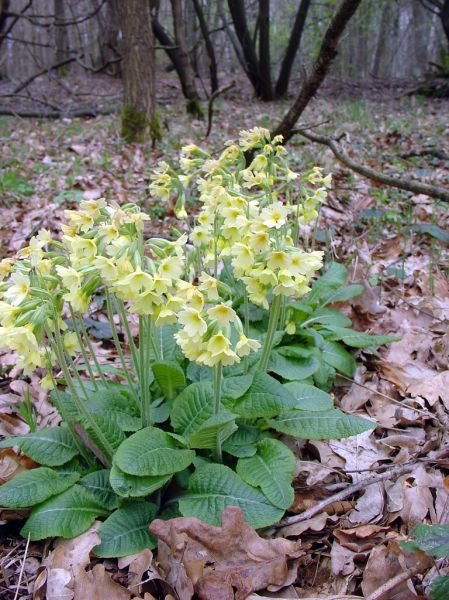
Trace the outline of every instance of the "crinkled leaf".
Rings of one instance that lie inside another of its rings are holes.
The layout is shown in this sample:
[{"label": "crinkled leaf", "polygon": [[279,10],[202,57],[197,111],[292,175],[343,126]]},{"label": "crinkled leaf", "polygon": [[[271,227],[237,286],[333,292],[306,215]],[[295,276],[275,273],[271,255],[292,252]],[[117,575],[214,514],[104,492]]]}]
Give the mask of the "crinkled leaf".
[{"label": "crinkled leaf", "polygon": [[104,469],[85,475],[79,482],[79,484],[88,489],[99,503],[107,510],[112,510],[117,508],[117,497],[109,482],[110,470],[108,469]]},{"label": "crinkled leaf", "polygon": [[49,499],[34,507],[21,532],[24,537],[29,537],[33,541],[51,537],[58,537],[71,538],[81,534],[90,527],[97,516],[108,514],[88,489],[80,485],[76,484],[62,493]]},{"label": "crinkled leaf", "polygon": [[165,397],[169,400],[173,399],[176,395],[177,389],[186,385],[185,377],[183,369],[176,362],[170,361],[157,361],[152,364],[152,368],[154,376]]},{"label": "crinkled leaf", "polygon": [[317,370],[319,366],[319,362],[315,357],[299,358],[292,358],[284,356],[275,348],[271,353],[267,370],[278,375],[287,380],[299,380],[307,378]]},{"label": "crinkled leaf", "polygon": [[90,413],[94,415],[98,415],[102,416],[109,421],[114,421],[120,430],[126,432],[131,432],[139,430],[142,425],[141,418],[138,416],[130,396],[126,396],[117,390],[103,390],[89,395],[89,399],[86,405]]},{"label": "crinkled leaf", "polygon": [[191,384],[180,393],[174,401],[171,413],[171,423],[174,430],[178,433],[188,438],[192,434],[199,430],[203,424],[213,415],[213,404],[214,400],[213,385],[211,381],[200,381]]},{"label": "crinkled leaf", "polygon": [[437,558],[442,558],[449,557],[449,525],[431,525],[419,524],[413,529],[412,534],[415,538],[415,544],[428,555]]},{"label": "crinkled leaf", "polygon": [[333,292],[328,298],[327,303],[344,302],[363,293],[364,289],[364,286],[360,284],[351,284],[347,286],[341,287]]},{"label": "crinkled leaf", "polygon": [[105,558],[112,558],[126,556],[138,553],[147,548],[154,548],[157,544],[157,540],[149,531],[149,525],[156,515],[158,510],[156,505],[148,502],[140,501],[135,501],[128,503],[111,514],[99,528],[99,532],[101,543],[93,548],[93,551],[97,556]]},{"label": "crinkled leaf", "polygon": [[449,576],[441,576],[434,579],[431,584],[430,599],[433,600],[447,600],[449,597]]},{"label": "crinkled leaf", "polygon": [[313,440],[330,439],[340,439],[353,436],[374,428],[375,424],[365,419],[355,416],[348,415],[337,409],[316,412],[297,410],[289,411],[280,415],[275,419],[269,419],[268,424],[275,430],[292,436],[299,439],[309,439]]},{"label": "crinkled leaf", "polygon": [[215,525],[219,525],[221,520],[221,513],[226,506],[238,506],[243,510],[247,523],[254,528],[258,528],[271,525],[280,519],[284,511],[272,505],[260,491],[245,483],[233,470],[226,466],[217,464],[209,464],[198,468],[189,480],[189,489],[186,495],[180,498],[179,507],[183,516],[196,517],[203,521]]},{"label": "crinkled leaf", "polygon": [[222,387],[221,391],[223,400],[235,400],[241,397],[249,388],[253,380],[253,376],[250,374],[232,377],[224,377],[222,381]]},{"label": "crinkled leaf", "polygon": [[330,396],[315,386],[296,381],[293,381],[283,384],[296,400],[296,409],[308,411],[318,411],[333,409],[333,402]]},{"label": "crinkled leaf", "polygon": [[323,325],[335,325],[341,327],[350,327],[352,323],[350,319],[345,315],[335,308],[325,307],[320,307],[308,318],[309,324],[316,323]]},{"label": "crinkled leaf", "polygon": [[343,265],[335,262],[331,262],[328,267],[327,271],[316,280],[312,286],[311,292],[306,296],[305,300],[312,304],[327,300],[338,289],[345,285],[348,277],[348,273],[346,267]]},{"label": "crinkled leaf", "polygon": [[323,359],[326,363],[333,367],[348,377],[353,377],[356,367],[356,363],[353,357],[342,345],[337,342],[326,340],[321,350]]},{"label": "crinkled leaf", "polygon": [[62,474],[46,467],[40,467],[35,469],[29,470],[18,474],[14,478],[0,486],[0,506],[14,508],[21,508],[33,506],[42,502],[49,498],[62,492],[75,483],[80,477],[79,473]]},{"label": "crinkled leaf", "polygon": [[347,345],[356,348],[364,348],[386,344],[388,344],[399,340],[400,338],[393,336],[381,336],[372,335],[333,325],[326,325],[326,330],[330,331],[331,335],[326,336],[328,340],[338,341],[341,340]]},{"label": "crinkled leaf", "polygon": [[212,416],[204,422],[198,430],[190,435],[188,439],[191,447],[199,449],[215,449],[217,446],[217,442],[223,443],[238,428],[234,421],[237,415],[226,411],[222,411],[217,414]]},{"label": "crinkled leaf", "polygon": [[132,475],[122,472],[114,463],[110,472],[110,484],[115,493],[122,497],[144,497],[150,495],[170,481],[172,475],[154,476],[142,476]]},{"label": "crinkled leaf", "polygon": [[0,448],[18,446],[23,453],[37,462],[43,465],[52,467],[62,465],[79,453],[71,434],[65,426],[59,426],[61,427],[45,428],[33,433],[28,434],[7,439],[0,442]]},{"label": "crinkled leaf", "polygon": [[256,372],[252,384],[246,393],[233,406],[232,410],[245,418],[253,419],[263,417],[271,417],[295,406],[295,399],[282,384],[267,374],[260,372]]},{"label": "crinkled leaf", "polygon": [[286,510],[294,501],[294,491],[291,485],[295,468],[296,460],[290,449],[277,439],[264,439],[257,444],[257,452],[253,457],[239,459],[236,468],[237,474],[247,483],[255,487],[259,487],[271,503],[279,508]]},{"label": "crinkled leaf", "polygon": [[222,450],[233,456],[240,458],[252,456],[256,453],[257,448],[256,443],[263,435],[259,428],[241,423],[240,423],[237,430],[225,441],[222,447]]},{"label": "crinkled leaf", "polygon": [[147,427],[133,434],[120,445],[114,457],[115,464],[123,471],[132,475],[144,476],[149,475],[168,475],[181,471],[191,464],[195,456],[195,451],[178,448],[174,439],[162,430],[154,427]]},{"label": "crinkled leaf", "polygon": [[89,421],[83,416],[80,417],[79,421],[95,445],[107,455],[108,451],[104,444],[103,437],[115,451],[126,438],[125,434],[118,424],[115,416],[111,415],[109,411],[104,412],[92,413],[90,415],[95,422],[102,434],[101,438],[91,426]]}]

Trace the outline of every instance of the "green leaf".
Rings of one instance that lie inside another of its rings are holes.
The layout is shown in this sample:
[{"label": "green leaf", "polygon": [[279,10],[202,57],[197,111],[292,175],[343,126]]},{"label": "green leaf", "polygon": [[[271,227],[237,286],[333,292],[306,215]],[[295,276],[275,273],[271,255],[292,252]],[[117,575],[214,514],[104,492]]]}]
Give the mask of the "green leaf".
[{"label": "green leaf", "polygon": [[427,234],[436,239],[446,244],[449,244],[449,232],[445,231],[436,225],[429,224],[425,223],[421,223],[412,225],[411,229],[416,232],[421,233]]},{"label": "green leaf", "polygon": [[342,327],[350,327],[352,323],[350,319],[345,315],[335,308],[325,307],[321,307],[316,310],[307,320],[308,322],[310,318],[310,325],[312,322],[317,323],[324,325],[334,325]]},{"label": "green leaf", "polygon": [[215,525],[219,525],[221,520],[221,513],[226,506],[238,506],[243,510],[246,520],[251,527],[258,528],[268,526],[278,521],[282,516],[284,511],[272,505],[261,492],[245,483],[233,470],[226,466],[217,464],[209,464],[198,468],[189,480],[189,489],[186,495],[180,498],[179,507],[183,517],[196,517],[205,522]]},{"label": "green leaf", "polygon": [[237,425],[235,423],[236,414],[225,411],[222,411],[217,414],[212,416],[204,422],[198,430],[190,435],[188,439],[191,447],[199,449],[216,449],[218,439],[222,444],[237,429]]},{"label": "green leaf", "polygon": [[175,440],[165,432],[155,427],[147,427],[133,434],[121,444],[115,455],[115,464],[123,471],[132,475],[145,476],[169,475],[183,470],[193,462],[195,455],[195,451],[177,448]]},{"label": "green leaf", "polygon": [[273,439],[264,439],[257,444],[257,452],[253,457],[239,459],[236,468],[237,474],[247,483],[255,487],[259,487],[271,503],[281,509],[286,510],[291,506],[294,500],[294,491],[291,485],[294,473],[296,461],[295,457],[289,448],[279,440]]},{"label": "green leaf", "polygon": [[223,400],[235,400],[241,397],[249,388],[253,380],[253,375],[249,374],[245,375],[231,377],[224,377],[222,381],[222,387],[221,391]]},{"label": "green leaf", "polygon": [[202,424],[206,422],[213,414],[213,410],[214,395],[212,382],[208,381],[200,381],[191,384],[182,391],[174,401],[171,413],[171,423],[174,430],[178,433],[187,438],[201,428]]},{"label": "green leaf", "polygon": [[98,503],[89,490],[80,485],[76,484],[63,493],[53,497],[34,507],[27,521],[21,531],[22,537],[29,537],[33,541],[51,537],[59,537],[70,538],[78,536],[90,527],[96,517],[107,514],[103,507]]},{"label": "green leaf", "polygon": [[154,376],[165,397],[168,400],[172,400],[176,395],[177,389],[185,386],[186,382],[183,370],[176,362],[163,361],[159,361],[152,364],[152,368]]},{"label": "green leaf", "polygon": [[89,399],[86,404],[91,414],[102,416],[109,421],[114,421],[120,430],[126,432],[132,432],[136,431],[142,427],[141,419],[137,414],[137,408],[130,394],[126,394],[118,390],[103,390],[89,394]]},{"label": "green leaf", "polygon": [[256,372],[253,379],[253,382],[247,392],[233,405],[233,411],[245,418],[253,419],[263,417],[270,417],[280,413],[287,409],[295,407],[295,399],[282,384],[275,379],[264,373]]},{"label": "green leaf", "polygon": [[416,539],[416,543],[420,550],[424,551],[428,555],[437,558],[442,558],[449,557],[449,525],[428,525],[420,524],[415,527],[411,533]]},{"label": "green leaf", "polygon": [[397,341],[401,338],[393,336],[380,336],[372,335],[333,325],[326,325],[326,329],[331,332],[331,336],[327,335],[327,339],[337,341],[342,340],[347,345],[356,348],[363,348],[387,344]]},{"label": "green leaf", "polygon": [[240,423],[237,430],[222,444],[222,449],[229,454],[238,458],[249,457],[255,455],[257,448],[256,443],[263,435],[259,428],[241,423]]},{"label": "green leaf", "polygon": [[125,473],[117,467],[114,463],[110,472],[110,483],[115,493],[122,497],[144,497],[150,495],[170,481],[172,475],[156,476],[138,476]]},{"label": "green leaf", "polygon": [[449,597],[449,576],[441,576],[434,579],[431,584],[430,599],[433,600],[447,600]]},{"label": "green leaf", "polygon": [[100,504],[107,510],[112,510],[117,508],[117,497],[109,482],[110,470],[108,469],[102,469],[88,474],[81,479],[78,483],[90,491],[97,501]]},{"label": "green leaf", "polygon": [[310,293],[306,296],[305,300],[313,304],[328,298],[338,289],[345,285],[348,275],[347,268],[337,262],[331,262],[326,273],[318,278],[313,285]]},{"label": "green leaf", "polygon": [[312,355],[313,351],[313,347],[296,344],[295,345],[281,346],[276,349],[279,354],[285,357],[292,358],[297,358],[301,359],[308,358]]},{"label": "green leaf", "polygon": [[342,345],[337,342],[326,340],[322,349],[322,355],[325,362],[345,375],[349,377],[353,377],[356,367],[356,363],[353,357]]},{"label": "green leaf", "polygon": [[290,380],[299,380],[307,378],[315,372],[319,367],[319,363],[317,359],[313,357],[303,358],[289,358],[281,355],[277,349],[273,349],[271,353],[267,371],[275,373],[285,379]]},{"label": "green leaf", "polygon": [[292,381],[285,384],[284,385],[296,400],[296,409],[307,411],[319,411],[328,410],[333,408],[333,402],[331,397],[326,393],[314,386],[295,381]]},{"label": "green leaf", "polygon": [[177,325],[164,325],[164,326],[152,328],[152,334],[154,342],[154,345],[157,349],[157,355],[154,351],[153,344],[151,344],[150,353],[151,362],[156,361],[163,361],[167,360],[179,362],[183,360],[183,354],[181,349],[178,345],[174,336],[179,328]]},{"label": "green leaf", "polygon": [[93,552],[98,556],[104,558],[112,558],[126,556],[138,553],[147,548],[155,548],[157,545],[157,540],[149,531],[149,525],[156,515],[158,510],[156,505],[148,502],[140,501],[134,501],[120,508],[110,515],[99,528],[99,532],[101,543],[93,548]]},{"label": "green leaf", "polygon": [[275,419],[269,419],[268,424],[277,431],[287,434],[299,439],[309,439],[313,440],[330,439],[340,439],[353,436],[374,428],[375,424],[365,419],[358,417],[345,414],[337,409],[316,412],[295,410],[283,413]]},{"label": "green leaf", "polygon": [[341,287],[332,293],[328,298],[327,303],[344,302],[363,293],[364,289],[365,289],[363,285],[359,284],[351,284],[345,287]]},{"label": "green leaf", "polygon": [[47,467],[40,467],[19,474],[9,481],[0,486],[0,506],[12,508],[21,508],[33,506],[42,502],[52,496],[59,494],[75,483],[80,477],[79,473],[64,474],[58,473]]},{"label": "green leaf", "polygon": [[[125,434],[117,423],[116,417],[111,415],[108,411],[100,413],[91,413],[90,415],[113,450],[116,450],[126,438]],[[81,424],[88,434],[91,439],[106,456],[108,455],[108,450],[97,434],[91,427],[89,422],[83,415],[79,419]]]},{"label": "green leaf", "polygon": [[26,435],[14,437],[0,442],[0,448],[18,446],[23,453],[37,462],[43,465],[52,467],[61,465],[67,462],[79,453],[71,434],[65,426],[59,426],[61,427],[45,428],[34,433],[30,433]]}]

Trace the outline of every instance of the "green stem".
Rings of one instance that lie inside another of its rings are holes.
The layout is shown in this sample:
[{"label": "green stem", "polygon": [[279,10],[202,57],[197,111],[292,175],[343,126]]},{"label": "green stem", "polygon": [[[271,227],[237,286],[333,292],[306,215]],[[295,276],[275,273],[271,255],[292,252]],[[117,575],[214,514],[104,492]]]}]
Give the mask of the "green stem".
[{"label": "green stem", "polygon": [[125,331],[129,346],[131,351],[131,355],[134,369],[139,378],[140,377],[139,370],[139,359],[136,347],[134,341],[134,339],[131,333],[125,309],[122,301],[117,299],[116,305],[121,321],[123,327]]},{"label": "green stem", "polygon": [[134,394],[135,392],[135,385],[130,374],[118,336],[117,329],[113,317],[113,313],[111,299],[108,291],[106,289],[106,301],[107,313],[110,324],[111,325],[112,335],[115,347],[120,360],[121,365],[128,383]]},{"label": "green stem", "polygon": [[107,387],[108,384],[106,378],[105,378],[100,366],[90,340],[89,335],[85,326],[82,316],[79,321],[84,338],[85,342],[92,357],[95,367],[100,378],[104,386]]},{"label": "green stem", "polygon": [[268,365],[268,363],[273,345],[274,339],[277,329],[282,303],[282,294],[274,297],[271,307],[265,342],[263,348],[261,357],[257,369],[262,372],[266,372]]},{"label": "green stem", "polygon": [[[221,362],[214,366],[214,378],[213,376],[214,384],[214,415],[216,415],[220,412],[221,402],[221,393],[222,371],[223,367]],[[222,455],[221,442],[218,433],[217,437],[215,453],[217,462],[222,463]]]},{"label": "green stem", "polygon": [[[106,453],[108,461],[112,460],[113,451],[112,447],[95,421],[91,416],[84,403],[80,397],[73,383],[69,369],[65,360],[63,345],[56,319],[55,322],[55,334],[54,343],[55,352],[66,380],[67,385],[71,393],[76,406],[79,412],[84,418],[89,427],[90,427],[97,437],[102,446],[102,450]],[[47,336],[51,339],[51,335]]]},{"label": "green stem", "polygon": [[139,315],[139,375],[141,398],[141,413],[143,426],[146,427],[151,425],[149,383],[149,359],[151,339],[151,323],[149,319]]},{"label": "green stem", "polygon": [[76,335],[78,343],[80,347],[83,358],[91,380],[96,391],[98,390],[98,386],[86,351],[84,345],[78,326],[76,316],[72,306],[69,302],[68,305],[71,317],[73,329]]},{"label": "green stem", "polygon": [[249,333],[249,302],[247,294],[245,292],[244,301],[244,332],[247,337],[248,337]]}]

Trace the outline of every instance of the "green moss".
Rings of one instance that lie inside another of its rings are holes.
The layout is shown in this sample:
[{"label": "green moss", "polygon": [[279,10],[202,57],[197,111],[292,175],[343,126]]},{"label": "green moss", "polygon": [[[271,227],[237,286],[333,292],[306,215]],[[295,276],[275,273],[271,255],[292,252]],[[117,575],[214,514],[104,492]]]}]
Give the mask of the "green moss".
[{"label": "green moss", "polygon": [[203,119],[204,117],[204,112],[198,99],[190,99],[187,103],[187,112],[194,117],[198,119]]},{"label": "green moss", "polygon": [[141,143],[144,141],[149,124],[147,117],[142,113],[130,106],[122,107],[121,114],[121,136],[124,141],[128,143],[134,142]]},{"label": "green moss", "polygon": [[150,120],[150,131],[151,139],[153,140],[153,144],[157,142],[162,140],[162,128],[160,116],[159,111],[155,110]]}]

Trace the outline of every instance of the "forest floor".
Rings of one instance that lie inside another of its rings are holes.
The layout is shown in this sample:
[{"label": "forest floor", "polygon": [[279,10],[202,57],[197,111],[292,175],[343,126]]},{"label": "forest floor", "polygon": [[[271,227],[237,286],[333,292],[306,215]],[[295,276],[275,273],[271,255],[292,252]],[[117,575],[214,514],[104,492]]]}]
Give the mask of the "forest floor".
[{"label": "forest floor", "polygon": [[[266,598],[369,598],[384,584],[408,568],[412,576],[379,598],[397,600],[422,597],[435,573],[449,574],[449,563],[413,559],[397,546],[417,523],[449,523],[449,362],[449,207],[426,196],[409,194],[365,180],[339,164],[329,150],[295,135],[288,146],[295,171],[317,164],[333,174],[333,187],[321,212],[315,244],[348,267],[351,281],[363,283],[366,292],[342,305],[357,330],[398,336],[402,339],[377,353],[356,351],[358,366],[354,379],[338,378],[332,394],[344,411],[369,418],[378,423],[375,431],[342,441],[291,443],[298,456],[295,481],[296,499],[289,513],[300,513],[329,497],[328,506],[314,516],[266,534],[302,540],[303,555],[293,561],[282,591],[262,592]],[[257,103],[246,91],[235,88],[216,101],[212,134],[204,140],[205,121],[190,121],[169,76],[160,99],[165,138],[158,147],[125,145],[120,141],[117,114],[95,118],[42,121],[0,116],[0,258],[13,255],[42,227],[58,231],[64,209],[74,207],[81,199],[105,196],[108,200],[140,202],[152,216],[151,231],[158,234],[168,231],[172,223],[171,207],[157,204],[149,195],[150,174],[157,160],[177,156],[182,145],[193,142],[212,150],[219,150],[225,141],[236,137],[239,131],[256,125],[270,128],[277,122],[289,104]],[[329,90],[313,101],[302,117],[302,123],[322,125],[316,130],[331,135],[346,134],[342,142],[348,154],[361,163],[389,173],[449,187],[449,102],[383,93],[380,98],[336,95]],[[0,598],[42,598],[42,562],[51,546],[23,541],[17,535],[24,512],[3,510],[0,519],[4,531],[0,544]],[[41,427],[58,419],[34,376],[24,381],[14,367],[14,358],[7,353],[0,357],[0,435],[21,434],[28,430],[16,409],[27,388]],[[126,598],[138,591],[136,575],[152,578],[151,552],[130,560],[101,560],[112,579],[107,599]],[[0,452],[0,480],[5,481],[24,466],[9,450]],[[344,501],[333,501],[335,492],[382,472],[389,477],[361,487]],[[144,586],[140,596],[163,598],[168,592]],[[95,342],[99,354],[107,361],[110,344],[99,339]],[[18,596],[15,589],[22,566],[23,575]],[[88,550],[84,557],[83,570],[89,565]]]}]

